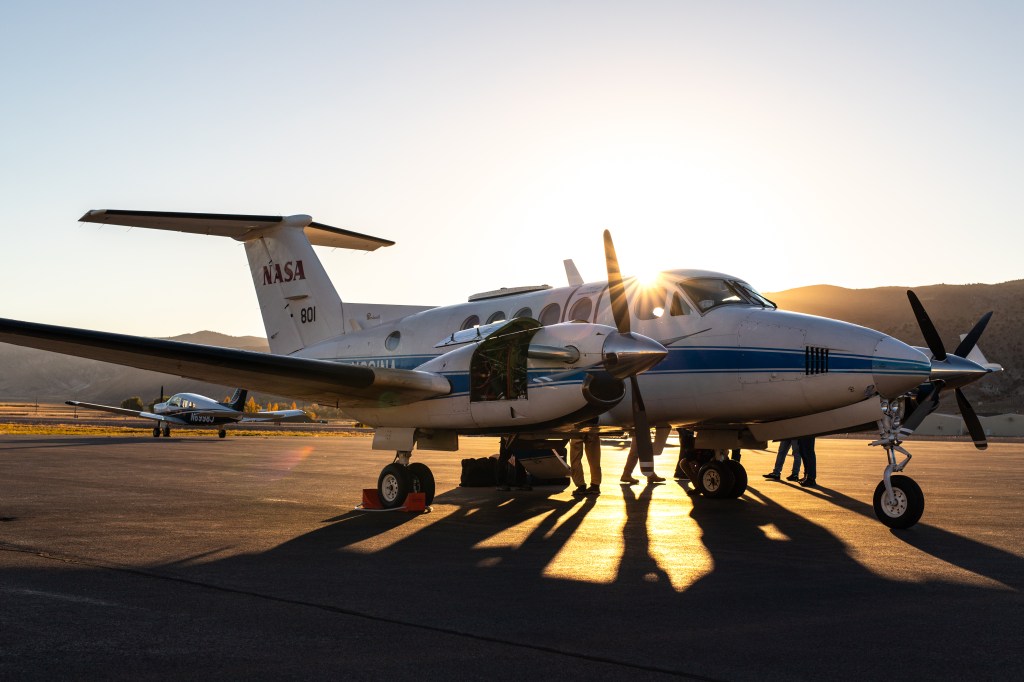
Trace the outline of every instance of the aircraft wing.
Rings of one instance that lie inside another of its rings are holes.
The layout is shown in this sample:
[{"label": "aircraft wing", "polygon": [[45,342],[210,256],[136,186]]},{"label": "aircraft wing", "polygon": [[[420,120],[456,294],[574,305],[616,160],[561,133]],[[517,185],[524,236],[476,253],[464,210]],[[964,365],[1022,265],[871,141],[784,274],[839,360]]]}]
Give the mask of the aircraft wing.
[{"label": "aircraft wing", "polygon": [[264,411],[249,415],[242,418],[239,422],[246,423],[273,422],[311,422],[304,410],[298,409],[290,409],[286,410]]},{"label": "aircraft wing", "polygon": [[178,424],[188,424],[182,420],[154,413],[123,408],[78,401],[66,401],[67,405],[108,412],[122,415]]},{"label": "aircraft wing", "polygon": [[0,342],[8,343],[171,374],[203,381],[237,386],[338,407],[361,405],[390,406],[405,404],[450,393],[451,387],[447,379],[435,373],[348,365],[332,361],[276,355],[211,346],[19,321],[0,318]]}]

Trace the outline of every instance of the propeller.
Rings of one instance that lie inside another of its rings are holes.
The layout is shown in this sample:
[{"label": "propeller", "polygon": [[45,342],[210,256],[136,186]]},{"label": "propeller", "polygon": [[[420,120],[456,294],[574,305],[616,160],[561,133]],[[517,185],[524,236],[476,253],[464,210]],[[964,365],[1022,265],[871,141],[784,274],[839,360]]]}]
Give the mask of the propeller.
[{"label": "propeller", "polygon": [[[628,338],[630,346],[638,338],[631,332],[629,311],[625,288],[610,231],[604,230],[604,241],[610,305],[616,328],[620,338],[615,341],[621,346]],[[653,445],[651,439],[649,422],[636,374],[659,361],[668,352],[661,344],[657,344],[661,350],[650,349],[644,356],[653,360],[653,354],[659,354],[656,362],[637,371],[629,371],[628,378],[630,382],[632,399],[632,411],[635,429],[634,435],[641,471],[653,473]],[[609,345],[606,341],[605,356],[612,356],[608,349]]]},{"label": "propeller", "polygon": [[989,370],[965,358],[976,346],[992,315],[991,311],[983,315],[952,353],[948,354],[936,329],[920,300],[913,291],[907,290],[908,298],[924,338],[934,358],[929,382],[919,390],[917,403],[914,409],[904,420],[901,430],[906,436],[912,433],[928,415],[938,407],[940,392],[946,388],[954,388],[958,406],[968,431],[977,448],[983,450],[987,448],[987,439],[979,418],[961,388],[986,374]]}]

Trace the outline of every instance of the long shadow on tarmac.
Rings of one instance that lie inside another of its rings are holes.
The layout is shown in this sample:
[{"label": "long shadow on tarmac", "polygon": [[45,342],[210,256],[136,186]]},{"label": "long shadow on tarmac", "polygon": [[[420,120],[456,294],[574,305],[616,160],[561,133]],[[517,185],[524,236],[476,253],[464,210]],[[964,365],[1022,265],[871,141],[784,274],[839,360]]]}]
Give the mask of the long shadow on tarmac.
[{"label": "long shadow on tarmac", "polygon": [[[352,512],[262,554],[235,557],[196,566],[159,569],[193,580],[308,603],[324,604],[349,613],[603,660],[615,660],[649,670],[669,670],[696,676],[735,679],[865,677],[897,664],[912,677],[1001,676],[1024,670],[1024,654],[1019,646],[1021,595],[942,581],[917,583],[880,576],[860,563],[836,535],[753,490],[739,502],[694,498],[690,516],[698,526],[713,569],[677,593],[652,554],[648,523],[652,488],[637,495],[625,487],[623,533],[607,522],[608,542],[591,541],[583,551],[568,543],[595,507],[594,500],[559,500],[535,492],[512,497],[456,489],[439,497],[435,504],[455,504],[456,510],[438,518]],[[916,546],[963,566],[976,561],[978,572],[1019,587],[1022,560],[973,541],[929,528],[916,535]],[[593,548],[622,556],[614,579],[608,583],[587,580]],[[556,557],[577,569],[573,577],[550,577],[545,571]],[[517,524],[525,525],[516,543],[494,545],[488,541]],[[827,490],[831,500],[861,513],[864,504]]]},{"label": "long shadow on tarmac", "polygon": [[[422,515],[351,512],[325,521],[323,526],[264,552],[209,561],[177,562],[138,571],[217,589],[495,642],[555,652],[590,660],[615,661],[645,671],[665,671],[711,679],[871,679],[889,671],[913,678],[1020,678],[1024,672],[1024,650],[1018,645],[1024,610],[1020,593],[942,581],[912,582],[878,574],[859,562],[841,538],[751,488],[740,501],[693,498],[690,513],[703,545],[711,564],[677,593],[653,554],[649,518],[657,489],[649,487],[637,493],[625,486],[621,528],[608,501],[555,499],[540,491],[499,497],[493,490],[453,489],[435,500],[446,512]],[[1021,584],[1022,561],[983,544],[927,527],[905,542],[1018,589]],[[614,578],[593,582],[588,569],[611,556],[621,557]],[[826,489],[829,501],[863,514],[865,504]],[[556,559],[572,575],[552,578],[547,569]],[[572,677],[572,659],[567,657],[565,670],[552,670],[552,676]],[[694,551],[691,537],[679,539],[678,553]],[[608,535],[606,540],[591,535],[575,543],[575,534],[593,534],[595,527]],[[610,512],[612,517],[590,524],[589,515]]]}]

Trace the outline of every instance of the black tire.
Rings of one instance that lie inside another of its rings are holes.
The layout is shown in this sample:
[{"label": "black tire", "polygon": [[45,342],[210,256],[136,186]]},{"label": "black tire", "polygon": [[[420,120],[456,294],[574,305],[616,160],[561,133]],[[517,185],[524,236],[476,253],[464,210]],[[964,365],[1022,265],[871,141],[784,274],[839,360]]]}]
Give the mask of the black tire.
[{"label": "black tire", "polygon": [[219,429],[218,436],[220,438],[225,438],[226,436],[226,430],[222,429],[220,431]]},{"label": "black tire", "polygon": [[713,499],[721,499],[729,496],[735,482],[735,477],[731,468],[727,463],[714,460],[707,463],[700,468],[698,475],[697,486],[703,496]]},{"label": "black tire", "polygon": [[164,426],[163,429],[163,436],[166,437],[170,437],[171,433],[171,430],[169,426]]},{"label": "black tire", "polygon": [[916,524],[922,516],[924,509],[924,495],[918,484],[912,479],[906,476],[894,475],[891,479],[891,484],[897,499],[895,505],[891,505],[884,501],[887,496],[884,480],[880,482],[875,490],[873,498],[873,505],[876,516],[883,524],[891,528],[906,529]]},{"label": "black tire", "polygon": [[153,428],[153,437],[158,438],[160,435],[160,427],[158,426]]},{"label": "black tire", "polygon": [[747,488],[748,482],[748,478],[747,473],[739,461],[730,459],[725,462],[732,472],[734,476],[734,483],[729,493],[726,497],[731,498],[738,498],[743,495]]},{"label": "black tire", "polygon": [[379,477],[377,487],[380,502],[382,507],[390,509],[403,506],[410,489],[410,477],[406,467],[396,463],[392,463],[383,468]]},{"label": "black tire", "polygon": [[435,494],[435,481],[431,470],[424,464],[416,462],[409,465],[407,470],[410,481],[410,492],[421,492],[425,494],[425,505],[431,505]]}]

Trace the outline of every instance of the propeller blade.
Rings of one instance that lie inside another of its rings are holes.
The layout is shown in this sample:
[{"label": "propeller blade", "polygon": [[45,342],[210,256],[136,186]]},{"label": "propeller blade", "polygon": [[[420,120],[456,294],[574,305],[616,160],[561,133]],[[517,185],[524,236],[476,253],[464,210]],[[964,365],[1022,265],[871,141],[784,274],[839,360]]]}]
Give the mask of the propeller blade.
[{"label": "propeller blade", "polygon": [[[653,471],[653,445],[651,440],[650,427],[639,386],[639,382],[634,374],[630,378],[634,424],[635,428],[634,436],[636,440],[638,457],[642,472]],[[646,462],[648,467],[643,466]]]},{"label": "propeller blade", "polygon": [[625,294],[625,289],[610,231],[604,230],[604,242],[608,280],[609,298],[613,316],[618,331],[623,334],[629,334],[631,330],[628,306]]},{"label": "propeller blade", "polygon": [[966,358],[974,348],[985,329],[993,313],[990,311],[981,317],[972,329],[963,339],[954,352],[955,355]]},{"label": "propeller blade", "polygon": [[955,392],[958,405],[968,431],[972,438],[977,449],[982,450],[987,449],[987,438],[979,418],[961,389],[957,388]]},{"label": "propeller blade", "polygon": [[907,436],[913,433],[920,425],[926,417],[936,410],[939,404],[939,397],[941,386],[941,382],[935,382],[926,396],[922,398],[911,412],[905,416],[900,429],[901,435]]},{"label": "propeller blade", "polygon": [[941,361],[946,359],[946,353],[941,338],[920,301],[916,295],[912,290],[908,290],[907,293],[910,303],[924,338],[935,359]]}]

